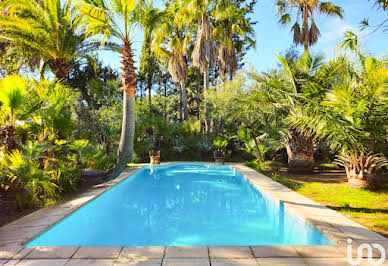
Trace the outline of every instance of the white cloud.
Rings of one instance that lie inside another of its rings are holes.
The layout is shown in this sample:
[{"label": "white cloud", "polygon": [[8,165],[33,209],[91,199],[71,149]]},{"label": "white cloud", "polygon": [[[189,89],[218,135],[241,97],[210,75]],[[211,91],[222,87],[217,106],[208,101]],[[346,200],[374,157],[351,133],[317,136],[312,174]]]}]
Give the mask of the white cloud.
[{"label": "white cloud", "polygon": [[343,39],[344,33],[345,32],[349,30],[355,33],[355,34],[359,34],[359,26],[350,23],[345,20],[343,20],[339,18],[329,18],[323,26],[321,32],[321,36],[319,40],[322,44],[331,44],[336,43],[341,40]]}]

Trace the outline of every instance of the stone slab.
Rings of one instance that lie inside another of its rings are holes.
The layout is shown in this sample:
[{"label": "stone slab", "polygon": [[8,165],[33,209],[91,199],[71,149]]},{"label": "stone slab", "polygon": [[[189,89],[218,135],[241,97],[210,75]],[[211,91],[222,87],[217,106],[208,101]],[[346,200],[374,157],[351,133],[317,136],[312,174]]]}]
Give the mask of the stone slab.
[{"label": "stone slab", "polygon": [[124,247],[121,252],[119,256],[118,260],[127,259],[155,259],[162,258],[164,257],[165,247],[161,246],[138,246],[136,247]]},{"label": "stone slab", "polygon": [[254,257],[263,257],[261,258],[270,257],[299,257],[299,255],[294,247],[295,246],[283,245],[279,245],[277,246],[251,246],[252,252],[253,250]]},{"label": "stone slab", "polygon": [[79,248],[77,252],[74,254],[72,258],[77,259],[117,259],[121,251],[122,247],[108,246],[94,246],[92,247],[84,246]]},{"label": "stone slab", "polygon": [[212,246],[210,247],[209,248],[209,254],[210,258],[253,258],[252,249],[248,246]]},{"label": "stone slab", "polygon": [[104,266],[113,265],[115,261],[115,259],[70,259],[66,264],[66,266]]},{"label": "stone slab", "polygon": [[211,259],[211,265],[214,266],[257,266],[259,265],[256,259],[239,259],[233,258],[235,259]]},{"label": "stone slab", "polygon": [[208,248],[204,246],[168,246],[166,249],[165,258],[208,258],[209,254],[208,253]]},{"label": "stone slab", "polygon": [[164,259],[162,265],[165,266],[210,266],[210,264],[209,259],[202,259],[197,258],[193,259]]},{"label": "stone slab", "polygon": [[67,246],[55,247],[57,246],[48,246],[46,247],[33,247],[32,253],[31,251],[26,257],[26,259],[59,259],[59,258],[63,259],[70,258],[75,254],[79,247]]}]

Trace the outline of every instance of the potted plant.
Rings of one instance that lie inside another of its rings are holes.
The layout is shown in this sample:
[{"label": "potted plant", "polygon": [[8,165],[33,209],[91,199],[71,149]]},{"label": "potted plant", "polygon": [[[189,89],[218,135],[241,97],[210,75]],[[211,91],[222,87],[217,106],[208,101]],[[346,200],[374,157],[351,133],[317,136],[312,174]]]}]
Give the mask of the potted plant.
[{"label": "potted plant", "polygon": [[154,134],[152,137],[153,141],[153,144],[151,149],[149,153],[150,160],[150,164],[152,165],[156,164],[160,164],[160,138],[158,134]]},{"label": "potted plant", "polygon": [[224,164],[224,160],[226,147],[228,145],[228,141],[227,140],[220,137],[216,137],[213,142],[214,152],[215,163],[218,164]]}]

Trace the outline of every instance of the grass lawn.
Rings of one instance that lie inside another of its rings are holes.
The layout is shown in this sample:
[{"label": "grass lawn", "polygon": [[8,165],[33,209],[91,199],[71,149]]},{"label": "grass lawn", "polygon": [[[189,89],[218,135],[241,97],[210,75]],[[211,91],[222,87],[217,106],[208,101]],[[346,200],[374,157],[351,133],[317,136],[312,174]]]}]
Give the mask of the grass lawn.
[{"label": "grass lawn", "polygon": [[271,171],[270,163],[257,163],[249,162],[247,165],[267,175],[276,181],[309,198],[339,212],[353,220],[367,227],[372,230],[388,237],[388,188],[387,186],[377,191],[371,191],[352,189],[347,186],[347,182],[345,174],[340,170],[323,170],[312,175],[296,175],[288,174],[284,168],[279,168]]}]

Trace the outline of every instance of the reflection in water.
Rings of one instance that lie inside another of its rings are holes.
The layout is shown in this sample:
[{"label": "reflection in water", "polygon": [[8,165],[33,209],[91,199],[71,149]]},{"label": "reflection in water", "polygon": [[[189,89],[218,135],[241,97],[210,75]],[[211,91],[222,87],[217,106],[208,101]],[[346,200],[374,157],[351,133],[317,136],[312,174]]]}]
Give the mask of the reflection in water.
[{"label": "reflection in water", "polygon": [[143,245],[233,245],[330,244],[319,232],[285,210],[283,205],[277,201],[264,197],[241,175],[233,169],[223,166],[209,167],[199,164],[179,164],[166,167],[160,166],[146,167],[79,210],[27,245],[29,246],[46,245],[107,245],[126,246]]}]

